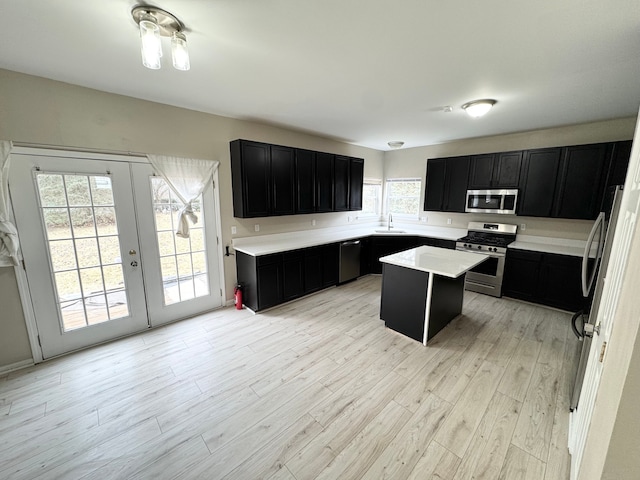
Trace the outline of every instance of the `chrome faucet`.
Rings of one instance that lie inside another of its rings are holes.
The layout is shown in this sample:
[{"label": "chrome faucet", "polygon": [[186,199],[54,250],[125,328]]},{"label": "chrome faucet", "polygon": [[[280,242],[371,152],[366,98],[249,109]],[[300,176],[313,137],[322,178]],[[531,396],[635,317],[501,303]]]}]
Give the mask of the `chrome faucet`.
[{"label": "chrome faucet", "polygon": [[389,213],[388,218],[388,231],[390,231],[392,227],[393,229],[392,219],[392,215],[393,214]]}]

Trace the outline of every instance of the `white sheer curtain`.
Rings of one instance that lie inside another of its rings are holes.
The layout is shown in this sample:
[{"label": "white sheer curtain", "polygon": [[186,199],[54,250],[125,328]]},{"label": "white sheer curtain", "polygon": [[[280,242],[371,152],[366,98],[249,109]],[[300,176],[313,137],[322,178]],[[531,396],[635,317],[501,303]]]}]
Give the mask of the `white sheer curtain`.
[{"label": "white sheer curtain", "polygon": [[0,267],[15,266],[19,265],[19,258],[18,249],[19,245],[18,240],[17,231],[14,225],[10,222],[9,201],[8,181],[10,156],[12,145],[10,141],[0,141]]},{"label": "white sheer curtain", "polygon": [[211,182],[213,174],[218,167],[219,162],[215,161],[158,155],[147,155],[152,166],[167,182],[172,190],[184,205],[179,214],[176,235],[185,238],[189,237],[189,226],[188,219],[195,224],[199,220],[192,210],[192,202],[197,199]]}]

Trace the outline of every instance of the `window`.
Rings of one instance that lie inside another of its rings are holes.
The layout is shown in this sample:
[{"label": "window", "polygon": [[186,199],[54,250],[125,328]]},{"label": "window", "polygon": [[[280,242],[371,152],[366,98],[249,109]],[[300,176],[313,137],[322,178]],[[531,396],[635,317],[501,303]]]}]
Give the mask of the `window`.
[{"label": "window", "polygon": [[381,180],[375,179],[364,179],[363,186],[363,196],[362,215],[380,216],[380,212],[382,193],[382,184]]},{"label": "window", "polygon": [[405,215],[412,215],[417,216],[419,213],[419,209],[421,186],[421,179],[417,178],[411,178],[407,179],[388,179],[386,182],[386,213]]}]

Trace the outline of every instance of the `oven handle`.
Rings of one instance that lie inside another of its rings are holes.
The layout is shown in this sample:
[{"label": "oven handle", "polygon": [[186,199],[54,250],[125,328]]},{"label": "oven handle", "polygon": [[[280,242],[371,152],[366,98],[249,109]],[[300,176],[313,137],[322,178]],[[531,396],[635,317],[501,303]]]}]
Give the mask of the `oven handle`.
[{"label": "oven handle", "polygon": [[497,258],[502,258],[506,256],[506,254],[493,252],[486,252],[469,250],[463,247],[456,247],[455,250],[458,251],[463,251],[472,253],[477,254],[481,254],[486,255],[490,257]]}]

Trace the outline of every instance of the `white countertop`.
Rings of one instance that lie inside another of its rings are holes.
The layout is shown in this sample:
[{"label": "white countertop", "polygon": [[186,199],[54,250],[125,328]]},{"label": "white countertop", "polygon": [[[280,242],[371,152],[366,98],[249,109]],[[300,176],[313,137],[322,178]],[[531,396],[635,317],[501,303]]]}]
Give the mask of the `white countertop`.
[{"label": "white countertop", "polygon": [[490,256],[484,254],[467,252],[427,246],[422,246],[380,258],[381,262],[440,275],[452,278],[456,278],[482,262]]},{"label": "white countertop", "polygon": [[[532,236],[521,235],[517,235],[516,241],[510,244],[508,248],[558,254],[572,256],[582,257],[586,246],[586,241],[578,240],[556,238]],[[597,242],[593,247],[590,256],[595,257]]]},{"label": "white countertop", "polygon": [[311,230],[233,239],[232,244],[234,249],[252,256],[258,256],[327,244],[372,236],[401,236],[412,235],[449,240],[456,240],[467,234],[466,229],[442,227],[417,226],[405,227],[400,225],[391,232],[379,232],[375,230],[386,230],[385,226],[376,226],[316,229]]}]

